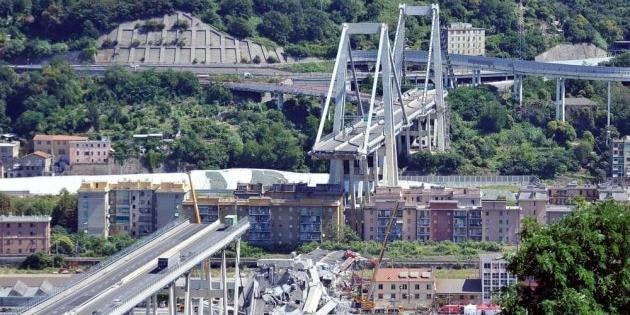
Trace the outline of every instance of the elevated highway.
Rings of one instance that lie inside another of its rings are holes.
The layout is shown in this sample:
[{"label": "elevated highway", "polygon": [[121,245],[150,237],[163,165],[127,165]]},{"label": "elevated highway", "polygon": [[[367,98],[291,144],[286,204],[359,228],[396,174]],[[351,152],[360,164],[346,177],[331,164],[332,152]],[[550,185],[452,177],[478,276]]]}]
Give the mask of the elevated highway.
[{"label": "elevated highway", "polygon": [[[211,224],[191,224],[188,220],[177,222],[143,244],[123,255],[116,257],[116,261],[104,267],[98,266],[86,276],[79,275],[79,279],[72,281],[59,292],[42,301],[27,306],[21,314],[123,314],[133,309],[134,306],[150,298],[163,287],[167,286],[212,255],[222,250],[231,243],[239,240],[250,226],[245,218],[237,224],[223,231],[218,230],[222,225],[217,221]],[[177,263],[157,273],[150,273],[157,267],[157,257],[182,255]]]},{"label": "elevated highway", "polygon": [[[626,67],[612,67],[594,66],[576,65],[553,63],[548,63],[508,58],[502,58],[453,54],[449,54],[450,61],[451,65],[458,67],[464,67],[486,71],[501,72],[513,74],[553,77],[569,79],[598,80],[604,81],[630,82],[630,68]],[[405,50],[404,58],[406,62],[415,63],[426,63],[428,59],[428,52],[424,51],[409,50]],[[376,58],[376,51],[353,51],[353,57],[356,63],[373,62]],[[443,59],[443,66],[447,62]]]}]

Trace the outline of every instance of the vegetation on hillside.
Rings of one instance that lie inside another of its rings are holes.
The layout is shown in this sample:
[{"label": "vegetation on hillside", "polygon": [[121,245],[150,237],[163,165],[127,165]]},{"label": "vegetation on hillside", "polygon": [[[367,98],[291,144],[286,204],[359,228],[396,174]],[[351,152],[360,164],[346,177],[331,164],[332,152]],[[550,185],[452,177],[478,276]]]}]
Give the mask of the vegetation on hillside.
[{"label": "vegetation on hillside", "polygon": [[[335,53],[340,24],[344,22],[386,22],[393,33],[398,15],[398,3],[425,4],[429,1],[361,0],[175,0],[152,1],[120,0],[67,0],[55,1],[5,0],[0,3],[0,54],[4,59],[25,61],[79,49],[87,59],[94,55],[96,39],[100,33],[108,32],[121,22],[159,16],[179,10],[192,13],[208,23],[237,37],[263,37],[285,47],[287,52],[296,57],[311,56],[332,57]],[[440,0],[442,23],[457,22],[468,22],[487,29],[487,50],[490,55],[532,57],[558,42],[591,42],[604,48],[615,40],[628,39],[630,26],[627,20],[627,7],[623,0],[567,1],[551,0],[525,1],[524,11],[525,25],[522,54],[517,24],[517,2],[500,0],[469,1],[461,0]],[[410,18],[408,22],[409,47],[427,46],[428,18]],[[369,46],[373,43],[367,36],[353,40],[353,45],[360,47]]]},{"label": "vegetation on hillside", "polygon": [[[509,259],[509,270],[521,279],[533,280],[519,283],[505,291],[500,300],[503,314],[625,314],[630,307],[630,246],[630,206],[611,202],[600,204],[583,206],[558,223],[547,226],[540,226],[531,219],[525,222],[521,235],[521,243],[515,255]],[[535,283],[532,287],[527,283]]]}]

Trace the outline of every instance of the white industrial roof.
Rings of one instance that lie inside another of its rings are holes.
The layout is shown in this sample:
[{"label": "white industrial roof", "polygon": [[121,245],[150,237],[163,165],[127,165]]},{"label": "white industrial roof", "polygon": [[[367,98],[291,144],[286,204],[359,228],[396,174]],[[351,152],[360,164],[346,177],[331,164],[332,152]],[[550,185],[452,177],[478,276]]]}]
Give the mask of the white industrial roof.
[{"label": "white industrial roof", "polygon": [[[15,194],[24,194],[47,195],[58,194],[64,188],[71,193],[76,193],[82,182],[88,182],[97,181],[113,183],[124,181],[150,181],[154,183],[169,182],[189,182],[186,173],[148,173],[146,174],[106,175],[87,175],[40,177],[6,178],[0,180],[0,192]],[[227,191],[236,189],[237,183],[261,183],[268,185],[275,183],[295,183],[304,182],[311,186],[328,182],[328,174],[322,173],[300,173],[261,169],[236,169],[214,170],[194,170],[191,175],[195,190],[213,192]]]}]

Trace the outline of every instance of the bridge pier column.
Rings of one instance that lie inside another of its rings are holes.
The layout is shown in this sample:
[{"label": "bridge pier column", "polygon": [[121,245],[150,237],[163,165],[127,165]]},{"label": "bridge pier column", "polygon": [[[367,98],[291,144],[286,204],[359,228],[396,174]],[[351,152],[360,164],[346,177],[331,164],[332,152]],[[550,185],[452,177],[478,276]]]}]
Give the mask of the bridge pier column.
[{"label": "bridge pier column", "polygon": [[370,200],[370,196],[369,175],[369,167],[368,163],[367,156],[362,156],[361,163],[361,167],[363,174],[363,196],[361,200],[362,207],[362,209],[364,204]]},{"label": "bridge pier column", "polygon": [[277,93],[276,96],[276,100],[277,110],[281,111],[283,108],[284,98],[284,94],[282,93]]},{"label": "bridge pier column", "polygon": [[561,84],[562,78],[557,78],[556,81],[556,96],[555,100],[556,110],[556,120],[560,120],[561,118],[561,95],[560,97],[561,89]]},{"label": "bridge pier column", "polygon": [[[203,307],[203,298],[200,298],[196,301],[198,301],[197,311],[197,315],[202,315],[204,314]],[[208,314],[212,314],[211,312]]]},{"label": "bridge pier column", "polygon": [[427,146],[429,151],[432,151],[433,149],[432,143],[431,124],[431,119],[430,115],[429,115],[426,120],[426,124],[427,140]]},{"label": "bridge pier column", "polygon": [[518,86],[518,96],[519,106],[522,106],[523,100],[523,76],[521,75],[519,75]]},{"label": "bridge pier column", "polygon": [[565,81],[563,78],[561,81],[561,119],[562,121],[566,121],[566,118],[565,113],[566,115],[565,108]]},{"label": "bridge pier column", "polygon": [[611,127],[610,126],[611,120],[611,96],[612,98],[611,89],[611,83],[609,80],[607,83],[607,128]]},{"label": "bridge pier column", "polygon": [[158,309],[158,301],[157,294],[153,294],[151,298],[152,306],[152,313],[153,315],[157,315]]},{"label": "bridge pier column", "polygon": [[405,155],[410,155],[411,149],[411,140],[410,138],[411,134],[410,130],[411,126],[409,127],[407,127],[405,131]]},{"label": "bridge pier column", "polygon": [[173,281],[169,286],[169,301],[168,303],[169,315],[176,315],[176,301],[177,299],[175,293],[175,281]]},{"label": "bridge pier column", "polygon": [[239,271],[240,257],[240,242],[241,242],[240,238],[236,240],[235,245],[236,256],[235,258],[234,291],[234,298],[233,302],[234,306],[234,310],[233,314],[238,314],[239,304],[239,298],[240,275]]},{"label": "bridge pier column", "polygon": [[354,177],[355,161],[356,160],[348,160],[348,166],[349,171],[348,176],[348,182],[350,195],[351,209],[354,213],[356,210],[356,193]]},{"label": "bridge pier column", "polygon": [[374,152],[373,161],[373,172],[374,180],[373,178],[374,185],[374,189],[380,185],[378,185],[379,179],[379,151],[378,149]]},{"label": "bridge pier column", "polygon": [[[208,294],[209,314],[211,315],[214,313],[212,312],[213,306],[213,297],[211,292],[212,290],[212,275],[211,273],[212,267],[210,258],[207,258],[206,263],[208,267],[206,271],[206,278],[208,286]],[[200,300],[203,301],[203,299]]]},{"label": "bridge pier column", "polygon": [[146,315],[150,315],[151,309],[151,303],[152,297],[153,296],[149,297],[145,300],[145,313]]},{"label": "bridge pier column", "polygon": [[190,272],[187,272],[184,276],[185,280],[184,293],[184,314],[187,315],[192,315],[191,308],[190,285]]},{"label": "bridge pier column", "polygon": [[226,254],[226,253],[225,249],[222,250],[221,273],[221,285],[222,295],[223,295],[221,303],[222,307],[222,309],[221,313],[225,315],[228,315],[228,298],[227,277]]}]

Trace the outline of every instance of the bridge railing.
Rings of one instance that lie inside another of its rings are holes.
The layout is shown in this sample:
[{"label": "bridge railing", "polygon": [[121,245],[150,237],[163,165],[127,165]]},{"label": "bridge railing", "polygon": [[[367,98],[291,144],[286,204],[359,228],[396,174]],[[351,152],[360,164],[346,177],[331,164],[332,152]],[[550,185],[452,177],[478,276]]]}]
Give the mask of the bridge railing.
[{"label": "bridge railing", "polygon": [[426,182],[426,183],[445,184],[450,184],[477,185],[481,184],[486,185],[505,185],[509,184],[524,185],[529,183],[538,181],[538,177],[530,175],[507,175],[485,176],[474,176],[458,175],[448,176],[426,175],[413,175],[408,173],[399,177],[400,180]]},{"label": "bridge railing", "polygon": [[20,313],[28,309],[36,306],[83,281],[89,277],[97,273],[119,260],[123,257],[145,245],[190,219],[182,217],[173,221],[159,229],[155,232],[142,238],[96,265],[90,268],[84,273],[74,276],[66,283],[60,287],[56,287],[49,295],[30,300],[29,302],[21,306]]}]

